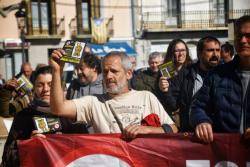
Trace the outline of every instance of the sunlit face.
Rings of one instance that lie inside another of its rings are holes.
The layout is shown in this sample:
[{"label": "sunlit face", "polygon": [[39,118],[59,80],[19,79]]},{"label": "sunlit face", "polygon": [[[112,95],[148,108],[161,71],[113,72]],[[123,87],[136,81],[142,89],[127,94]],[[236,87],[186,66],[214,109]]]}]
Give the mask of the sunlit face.
[{"label": "sunlit face", "polygon": [[150,68],[153,72],[158,72],[159,68],[157,67],[163,63],[163,58],[160,56],[157,57],[152,59],[149,59],[148,63]]},{"label": "sunlit face", "polygon": [[177,43],[174,49],[174,54],[173,59],[174,59],[173,61],[178,65],[184,64],[184,63],[186,59],[187,52],[186,48],[184,44],[180,42],[181,43]]},{"label": "sunlit face", "polygon": [[103,67],[103,74],[104,82],[106,89],[107,92],[112,95],[119,95],[128,91],[129,91],[128,86],[128,81],[131,77],[132,75],[132,71],[125,71],[125,70],[122,66],[120,57],[116,56],[112,56],[114,57],[109,57],[105,59],[104,58]]},{"label": "sunlit face", "polygon": [[81,63],[77,68],[77,72],[78,78],[80,82],[81,83],[88,84],[92,82],[95,74],[97,73],[95,69],[96,68],[90,68],[87,64],[83,63]]},{"label": "sunlit face", "polygon": [[49,105],[50,101],[50,91],[51,87],[52,75],[47,73],[48,74],[42,74],[38,75],[38,76],[35,82],[34,87],[34,91],[35,97],[43,101],[48,103]]},{"label": "sunlit face", "polygon": [[206,70],[208,70],[218,65],[220,60],[220,47],[219,43],[218,43],[214,41],[209,41],[211,42],[206,42],[204,43],[204,47],[201,53],[200,58],[200,64],[201,62],[204,68],[205,66]]},{"label": "sunlit face", "polygon": [[243,24],[240,29],[238,33],[236,34],[235,45],[236,50],[240,57],[250,57],[250,22],[247,22]]},{"label": "sunlit face", "polygon": [[30,65],[24,65],[23,68],[23,74],[29,79],[30,78],[32,73],[32,69]]},{"label": "sunlit face", "polygon": [[136,58],[134,56],[130,56],[129,59],[132,65],[133,70],[137,69],[136,68]]}]

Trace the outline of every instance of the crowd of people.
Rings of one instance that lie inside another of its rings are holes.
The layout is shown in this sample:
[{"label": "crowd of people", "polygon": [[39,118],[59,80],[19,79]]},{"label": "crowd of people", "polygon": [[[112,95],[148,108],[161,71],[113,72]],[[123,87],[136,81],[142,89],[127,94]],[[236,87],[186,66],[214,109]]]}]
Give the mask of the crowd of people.
[{"label": "crowd of people", "polygon": [[[38,130],[34,123],[34,117],[45,118],[57,118],[62,128],[53,133],[89,133],[89,127],[93,128],[90,133],[122,133],[123,138],[132,139],[141,134],[192,132],[204,143],[209,143],[213,141],[213,132],[220,133],[242,133],[246,140],[250,139],[250,60],[250,16],[246,15],[238,19],[235,24],[235,41],[234,46],[228,43],[222,44],[216,37],[208,36],[199,39],[197,46],[198,62],[192,62],[187,44],[181,39],[174,39],[170,43],[165,56],[158,52],[153,52],[149,56],[147,69],[135,70],[135,59],[128,56],[123,52],[114,51],[109,53],[101,60],[89,51],[85,51],[80,62],[76,67],[77,78],[72,80],[68,89],[64,85],[62,79],[62,73],[63,66],[59,59],[66,53],[61,49],[53,50],[49,65],[41,64],[33,72],[30,63],[24,63],[21,68],[21,74],[25,75],[34,85],[33,93],[22,97],[14,95],[18,76],[1,84],[0,93],[1,116],[14,116],[13,123],[5,145],[2,163],[3,166],[18,166],[17,146],[16,141],[26,139],[34,136],[47,137]],[[170,78],[162,75],[159,69],[159,65],[172,61],[176,74]]]}]

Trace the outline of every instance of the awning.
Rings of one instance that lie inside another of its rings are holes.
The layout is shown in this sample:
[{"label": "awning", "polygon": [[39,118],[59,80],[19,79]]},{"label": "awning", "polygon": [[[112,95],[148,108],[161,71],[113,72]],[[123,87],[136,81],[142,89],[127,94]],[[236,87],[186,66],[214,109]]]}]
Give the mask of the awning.
[{"label": "awning", "polygon": [[[17,38],[19,39],[16,39],[8,38],[4,40],[4,46],[5,50],[12,49],[22,49],[22,43],[21,39]],[[24,49],[28,49],[29,48],[29,44],[28,42],[24,42]]]},{"label": "awning", "polygon": [[91,48],[92,53],[93,53],[99,56],[104,56],[110,52],[113,51],[120,51],[125,52],[128,54],[126,55],[132,56],[136,56],[137,54],[134,49],[125,42],[118,42],[114,43],[107,43],[102,45],[92,44],[91,43],[87,45]]}]

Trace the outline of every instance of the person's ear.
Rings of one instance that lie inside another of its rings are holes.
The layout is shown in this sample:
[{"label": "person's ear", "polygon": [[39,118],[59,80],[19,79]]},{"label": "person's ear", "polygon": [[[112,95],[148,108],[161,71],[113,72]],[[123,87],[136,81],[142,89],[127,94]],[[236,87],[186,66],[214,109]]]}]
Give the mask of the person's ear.
[{"label": "person's ear", "polygon": [[132,70],[130,69],[131,70],[127,70],[126,75],[127,80],[130,80],[132,78],[133,74]]},{"label": "person's ear", "polygon": [[93,68],[92,68],[94,72],[97,72],[97,68],[95,67]]}]

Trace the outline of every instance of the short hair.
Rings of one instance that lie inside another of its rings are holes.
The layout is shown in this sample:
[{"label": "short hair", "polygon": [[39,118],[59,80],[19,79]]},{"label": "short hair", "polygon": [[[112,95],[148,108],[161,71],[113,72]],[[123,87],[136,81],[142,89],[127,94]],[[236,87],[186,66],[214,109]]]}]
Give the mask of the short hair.
[{"label": "short hair", "polygon": [[216,38],[212,36],[207,36],[202,38],[198,41],[197,48],[197,56],[198,54],[197,58],[198,56],[198,60],[200,56],[202,51],[203,51],[204,47],[205,42],[206,43],[213,42],[211,41],[218,43],[220,46],[220,41]]},{"label": "short hair", "polygon": [[149,56],[148,60],[151,60],[159,57],[163,59],[162,54],[159,52],[153,52],[149,54]]},{"label": "short hair", "polygon": [[164,63],[168,62],[170,59],[171,61],[174,55],[174,51],[177,44],[180,43],[184,44],[186,49],[186,59],[184,63],[185,65],[191,63],[192,60],[191,59],[189,53],[189,49],[186,43],[181,39],[176,39],[172,40],[169,44],[164,60]]},{"label": "short hair", "polygon": [[231,46],[231,44],[227,42],[221,46],[221,50],[228,53],[229,51],[231,58],[234,54],[234,48],[232,44]]},{"label": "short hair", "polygon": [[92,68],[96,69],[98,74],[102,73],[101,72],[101,60],[94,54],[90,53],[86,52],[88,53],[85,53],[81,59],[80,64],[83,63],[85,63],[88,67],[94,69]]},{"label": "short hair", "polygon": [[51,66],[44,66],[39,68],[35,71],[34,76],[34,80],[33,80],[34,82],[33,85],[37,79],[39,75],[44,74],[51,74],[52,76],[52,70]]},{"label": "short hair", "polygon": [[102,65],[103,67],[103,62],[105,62],[107,58],[114,57],[119,57],[121,59],[121,63],[122,67],[126,70],[124,71],[132,70],[133,68],[133,66],[129,58],[125,52],[116,51],[112,51],[106,55],[103,59],[102,61]]},{"label": "short hair", "polygon": [[236,20],[235,25],[235,33],[238,33],[241,28],[242,25],[248,22],[250,22],[250,15],[245,15],[241,17]]},{"label": "short hair", "polygon": [[21,66],[21,70],[20,70],[22,74],[23,72],[24,65],[25,66],[30,66],[30,67],[32,71],[32,67],[30,63],[28,62],[24,62]]}]

